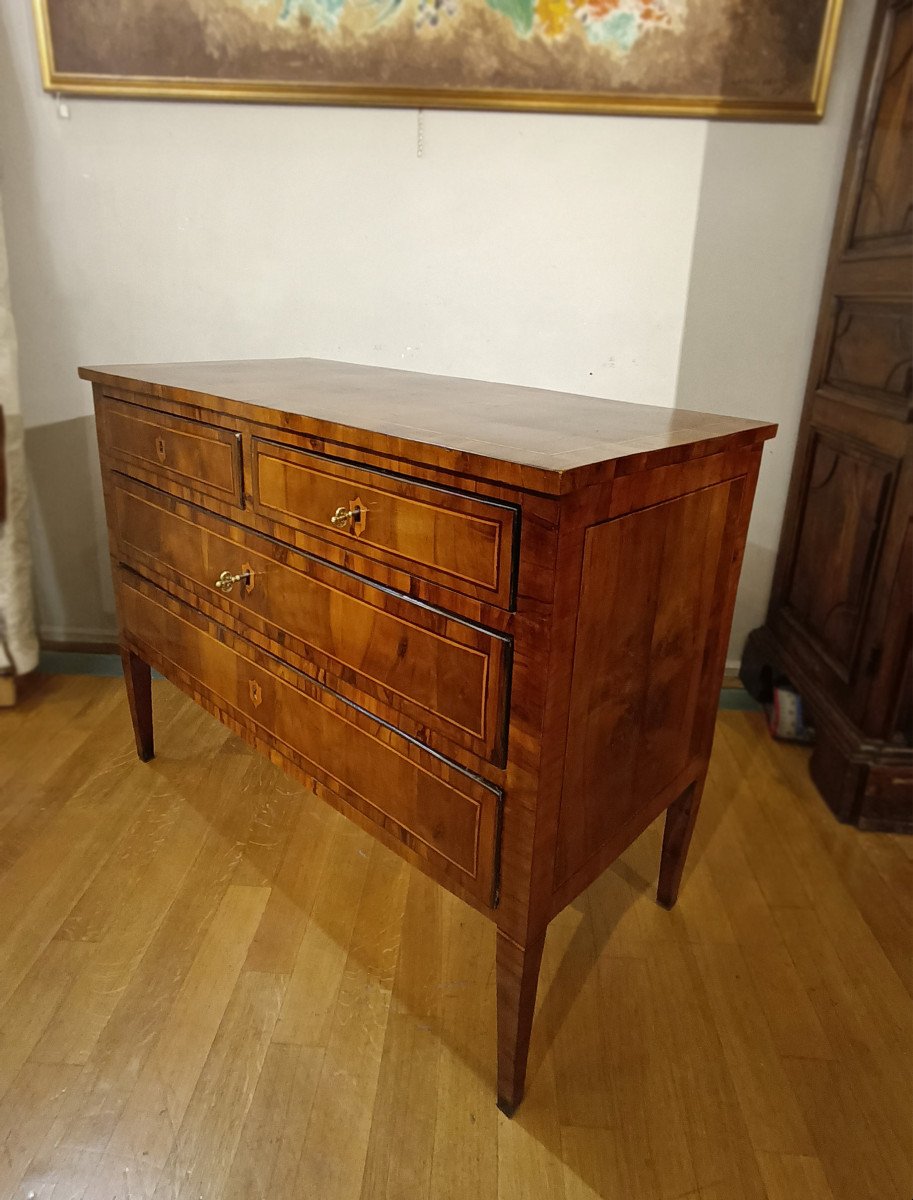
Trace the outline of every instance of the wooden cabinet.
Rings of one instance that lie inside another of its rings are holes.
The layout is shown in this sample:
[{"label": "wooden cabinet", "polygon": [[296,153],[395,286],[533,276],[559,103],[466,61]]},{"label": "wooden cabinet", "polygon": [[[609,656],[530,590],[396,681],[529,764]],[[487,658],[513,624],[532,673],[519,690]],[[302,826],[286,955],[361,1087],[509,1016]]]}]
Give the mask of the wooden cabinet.
[{"label": "wooden cabinet", "polygon": [[94,392],[127,689],[140,757],[153,755],[150,666],[157,669],[248,741],[392,849],[489,917],[497,925],[498,1099],[512,1113],[522,1096],[539,965],[547,923],[666,809],[659,901],[674,904],[706,772],[735,591],[766,425],[707,415],[332,363],[294,361],[85,368]]},{"label": "wooden cabinet", "polygon": [[754,694],[765,699],[776,676],[785,674],[803,694],[818,728],[811,772],[824,797],[839,818],[868,829],[913,831],[913,724],[911,706],[913,503],[913,312],[911,308],[911,249],[913,245],[913,14],[909,0],[879,4],[850,144],[830,255],[792,481],[767,623],[749,638],[741,677]]}]

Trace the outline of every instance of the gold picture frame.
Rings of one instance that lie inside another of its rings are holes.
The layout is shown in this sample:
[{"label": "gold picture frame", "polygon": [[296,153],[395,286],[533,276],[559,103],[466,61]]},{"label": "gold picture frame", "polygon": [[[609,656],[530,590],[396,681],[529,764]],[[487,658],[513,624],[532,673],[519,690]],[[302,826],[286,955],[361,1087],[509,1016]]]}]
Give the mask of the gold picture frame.
[{"label": "gold picture frame", "polygon": [[[796,69],[797,81],[791,91],[772,87],[768,96],[703,90],[692,94],[616,87],[605,90],[535,87],[394,85],[384,80],[301,79],[176,73],[144,71],[125,70],[114,46],[102,70],[98,64],[105,54],[91,43],[92,28],[99,30],[105,2],[115,14],[128,5],[140,7],[154,0],[33,0],[42,82],[47,92],[71,95],[272,103],[501,110],[692,117],[813,123],[824,113],[844,0],[818,0],[816,48],[809,54],[809,29],[802,28],[805,56]],[[487,7],[497,13],[553,13],[558,5],[576,13],[600,5],[604,11],[629,13],[687,11],[688,0],[461,0],[465,10]],[[342,9],[347,2],[362,11],[366,4],[384,5],[400,14],[406,4],[416,11],[441,11],[459,0],[207,0],[235,13],[286,12],[293,4]],[[690,0],[693,7],[716,5],[723,20],[727,12],[757,23],[765,0]],[[55,13],[66,6],[69,37],[66,55],[58,55],[55,43]],[[798,9],[797,27],[809,24],[808,7],[789,0],[766,0],[768,7],[786,13]],[[747,62],[755,50],[761,60],[772,48],[745,46],[746,38],[731,38]],[[303,40],[325,38],[325,31],[301,18],[298,29]],[[80,63],[78,30],[80,9],[92,15],[85,30]],[[169,3],[189,9],[182,0],[156,0],[164,22]],[[783,52],[788,45],[788,35],[776,45]],[[506,27],[502,19],[497,27],[502,36]],[[332,64],[332,52],[324,52],[324,59]]]}]

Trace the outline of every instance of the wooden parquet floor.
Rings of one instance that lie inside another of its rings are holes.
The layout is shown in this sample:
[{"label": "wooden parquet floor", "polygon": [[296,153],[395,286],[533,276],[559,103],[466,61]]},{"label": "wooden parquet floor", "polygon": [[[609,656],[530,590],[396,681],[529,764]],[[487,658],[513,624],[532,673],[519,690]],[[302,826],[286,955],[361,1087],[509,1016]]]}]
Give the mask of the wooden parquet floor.
[{"label": "wooden parquet floor", "polygon": [[913,839],[863,834],[835,823],[807,779],[804,751],[770,743],[757,714],[722,712],[704,806],[678,908],[669,914],[653,903],[661,831],[655,826],[553,925],[547,938],[525,1103],[511,1122],[494,1107],[494,928],[264,762],[164,682],[155,685],[159,758],[145,767],[136,760],[120,683],[112,679],[51,677],[37,680],[18,707],[0,716],[0,1196],[49,1200],[387,1200],[523,1198],[558,1200],[910,1200],[913,1085],[911,1014]]}]

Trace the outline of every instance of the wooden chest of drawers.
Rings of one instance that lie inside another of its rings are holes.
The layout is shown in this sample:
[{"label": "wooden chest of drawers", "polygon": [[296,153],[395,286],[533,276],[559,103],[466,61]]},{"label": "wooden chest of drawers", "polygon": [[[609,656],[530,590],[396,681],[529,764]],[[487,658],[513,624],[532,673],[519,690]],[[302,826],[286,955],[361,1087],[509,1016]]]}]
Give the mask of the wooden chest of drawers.
[{"label": "wooden chest of drawers", "polygon": [[674,904],[705,777],[737,581],[763,441],[775,433],[772,425],[567,395],[319,361],[292,360],[83,368],[94,394],[128,696],[141,758],[153,754],[150,666],[157,669],[251,743],[394,850],[491,918],[497,925],[498,1100],[511,1113],[522,1096],[539,965],[547,924],[665,809],[666,821],[658,893],[661,904]]}]

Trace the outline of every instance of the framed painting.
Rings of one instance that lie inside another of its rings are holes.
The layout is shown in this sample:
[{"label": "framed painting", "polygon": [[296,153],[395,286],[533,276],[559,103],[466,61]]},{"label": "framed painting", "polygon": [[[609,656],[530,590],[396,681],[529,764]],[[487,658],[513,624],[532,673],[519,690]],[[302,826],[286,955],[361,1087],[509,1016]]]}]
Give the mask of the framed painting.
[{"label": "framed painting", "polygon": [[823,113],[842,0],[34,0],[44,87],[58,93],[227,100],[713,116],[778,120],[815,120]]}]

